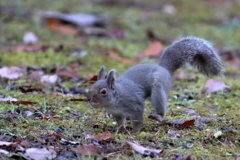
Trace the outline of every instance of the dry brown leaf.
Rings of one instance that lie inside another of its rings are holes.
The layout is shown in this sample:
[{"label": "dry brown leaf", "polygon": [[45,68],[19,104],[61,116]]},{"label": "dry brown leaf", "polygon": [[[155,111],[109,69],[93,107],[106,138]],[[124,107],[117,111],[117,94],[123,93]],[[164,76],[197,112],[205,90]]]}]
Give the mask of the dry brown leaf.
[{"label": "dry brown leaf", "polygon": [[4,102],[8,104],[21,105],[19,104],[26,105],[33,105],[38,104],[36,102],[26,101],[10,101],[12,102],[6,101],[8,102]]},{"label": "dry brown leaf", "polygon": [[93,74],[87,76],[87,80],[84,81],[83,84],[88,83],[93,84],[96,80],[97,82],[98,76],[96,75],[91,75]]},{"label": "dry brown leaf", "polygon": [[204,86],[202,90],[202,92],[207,93],[211,93],[221,91],[229,91],[232,89],[223,82],[219,80],[211,79],[209,79]]},{"label": "dry brown leaf", "polygon": [[26,149],[25,154],[24,152],[23,157],[27,159],[28,160],[41,160],[52,159],[56,157],[57,155],[56,151],[50,148],[28,148],[30,149]]},{"label": "dry brown leaf", "polygon": [[147,47],[147,49],[142,53],[144,54],[140,54],[140,56],[154,58],[159,57],[163,51],[163,48],[164,50],[162,43],[160,41],[156,41],[154,42]]},{"label": "dry brown leaf", "polygon": [[82,26],[82,27],[98,25],[104,24],[104,22],[102,18],[93,14],[81,13],[67,13],[51,11],[42,11],[38,14],[44,19],[47,18],[51,18],[55,19],[59,21],[59,23],[62,22],[67,22],[67,24],[70,24],[76,26]]},{"label": "dry brown leaf", "polygon": [[139,153],[143,154],[144,155],[150,156],[151,155],[158,155],[164,152],[162,151],[164,150],[161,150],[149,149],[139,145],[138,144],[127,141],[126,143],[130,146],[136,151]]},{"label": "dry brown leaf", "polygon": [[58,20],[54,18],[46,18],[47,25],[51,30],[56,31],[65,35],[76,35],[78,33],[77,29],[75,29],[69,26],[64,25],[58,22]]},{"label": "dry brown leaf", "polygon": [[240,68],[240,59],[235,59],[231,61],[229,61],[229,63],[230,65],[235,67]]},{"label": "dry brown leaf", "polygon": [[75,70],[70,70],[66,71],[61,71],[57,72],[58,77],[59,76],[63,76],[73,78],[80,78],[80,76],[76,74],[78,72]]},{"label": "dry brown leaf", "polygon": [[48,50],[49,48],[49,46],[44,46],[30,45],[19,45],[21,46],[11,47],[9,49],[10,51],[25,52],[33,53],[34,52],[44,52]]},{"label": "dry brown leaf", "polygon": [[20,68],[15,66],[10,66],[12,67],[6,67],[0,68],[0,77],[6,78],[9,79],[16,79],[20,78],[23,74],[24,71],[25,73],[25,69]]},{"label": "dry brown leaf", "polygon": [[216,117],[201,117],[199,118],[182,119],[177,119],[173,120],[163,121],[164,124],[168,124],[179,125],[181,126],[182,124],[182,127],[188,127],[193,125],[197,125],[203,123],[207,123],[214,119],[218,118]]},{"label": "dry brown leaf", "polygon": [[114,156],[120,154],[125,155],[123,156],[128,156],[128,157],[133,155],[133,152],[130,150],[122,150],[124,151],[119,151],[108,153],[107,156]]},{"label": "dry brown leaf", "polygon": [[120,56],[120,55],[114,53],[110,53],[108,56],[111,58],[124,63],[130,64],[134,64],[138,62],[137,60],[125,58]]},{"label": "dry brown leaf", "polygon": [[105,140],[111,138],[111,134],[108,130],[107,132],[105,132],[101,134],[95,136],[94,139],[94,140],[98,141]]},{"label": "dry brown leaf", "polygon": [[79,154],[93,156],[97,156],[101,154],[101,153],[100,149],[95,146],[96,145],[91,144],[87,145],[80,145],[76,147],[78,148],[75,148],[72,150]]},{"label": "dry brown leaf", "polygon": [[35,70],[37,71],[34,71],[28,75],[27,76],[26,78],[30,80],[39,80],[42,75],[43,77],[44,73],[44,72],[40,70]]}]

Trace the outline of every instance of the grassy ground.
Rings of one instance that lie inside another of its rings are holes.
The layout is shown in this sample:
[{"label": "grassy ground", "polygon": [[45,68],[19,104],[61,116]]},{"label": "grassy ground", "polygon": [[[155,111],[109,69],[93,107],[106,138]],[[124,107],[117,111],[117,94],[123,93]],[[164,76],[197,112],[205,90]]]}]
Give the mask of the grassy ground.
[{"label": "grassy ground", "polygon": [[[207,39],[212,42],[218,51],[239,49],[240,35],[240,5],[238,1],[216,1],[212,0],[194,1],[189,0],[177,1],[133,1],[124,0],[109,5],[110,1],[96,1],[72,0],[68,2],[63,0],[55,1],[43,0],[39,1],[3,0],[0,4],[1,9],[0,16],[0,62],[0,66],[45,67],[47,73],[51,73],[51,69],[63,67],[68,69],[77,64],[77,74],[84,77],[90,74],[95,74],[103,64],[109,69],[116,68],[118,76],[134,64],[127,64],[109,58],[105,53],[112,49],[119,50],[125,58],[134,58],[135,54],[144,51],[151,42],[146,35],[146,30],[151,30],[161,39],[165,47],[178,38],[192,35]],[[80,102],[68,101],[72,98],[82,98],[82,95],[74,95],[74,97],[64,97],[52,95],[52,91],[58,89],[58,85],[45,85],[42,93],[38,92],[23,93],[19,89],[13,90],[8,88],[12,85],[17,86],[30,85],[36,87],[42,84],[38,81],[29,81],[24,78],[12,80],[1,79],[0,95],[13,97],[23,101],[37,102],[37,104],[31,105],[1,103],[0,113],[0,141],[14,141],[18,139],[29,142],[26,148],[37,147],[54,146],[58,154],[65,153],[77,146],[71,145],[62,145],[58,141],[41,142],[41,138],[46,140],[49,135],[56,133],[62,138],[86,144],[92,143],[92,140],[86,139],[86,135],[96,135],[108,131],[112,133],[113,142],[106,142],[109,152],[128,150],[132,150],[124,145],[124,141],[135,141],[146,147],[164,149],[164,153],[160,155],[159,159],[173,159],[179,156],[183,158],[191,155],[193,159],[235,159],[240,156],[240,121],[240,96],[239,79],[232,75],[240,75],[240,70],[224,62],[226,67],[226,77],[218,79],[223,81],[232,88],[231,92],[221,92],[209,94],[202,94],[201,89],[208,78],[197,73],[194,69],[187,67],[180,69],[190,76],[198,76],[198,80],[192,81],[182,80],[173,82],[173,90],[169,96],[169,110],[165,120],[191,118],[180,109],[187,108],[192,109],[204,117],[219,117],[207,124],[197,125],[182,129],[172,125],[160,125],[156,122],[147,118],[148,113],[152,111],[151,105],[147,100],[144,117],[145,121],[142,131],[131,136],[122,133],[116,134],[116,123],[104,110],[90,108],[86,102]],[[124,31],[124,38],[120,39],[105,37],[89,36],[87,41],[83,40],[87,37],[66,35],[51,30],[43,25],[36,14],[39,10],[45,10],[69,12],[81,12],[92,13],[102,16],[106,19],[106,30],[118,28]],[[29,53],[23,51],[16,51],[14,47],[24,45],[22,41],[23,33],[33,31],[39,38],[38,46],[45,45],[50,48],[45,52]],[[61,87],[65,89],[75,86],[87,90],[89,86],[72,80],[62,79]],[[113,158],[124,159],[139,159],[143,157],[135,152],[130,156],[118,154]],[[76,58],[71,56],[76,49],[86,51],[86,56]],[[174,6],[176,13],[170,14],[163,10],[168,5]],[[63,43],[64,47],[60,52],[56,53],[54,49]],[[12,152],[11,155],[0,155],[4,159],[20,153]],[[25,111],[30,111],[34,114],[29,117],[24,116]],[[158,62],[154,59],[144,59],[143,62]],[[214,134],[222,130],[222,135],[216,138]],[[104,151],[100,159],[107,156]],[[216,107],[213,110],[205,105]],[[72,159],[76,158],[75,154]]]}]

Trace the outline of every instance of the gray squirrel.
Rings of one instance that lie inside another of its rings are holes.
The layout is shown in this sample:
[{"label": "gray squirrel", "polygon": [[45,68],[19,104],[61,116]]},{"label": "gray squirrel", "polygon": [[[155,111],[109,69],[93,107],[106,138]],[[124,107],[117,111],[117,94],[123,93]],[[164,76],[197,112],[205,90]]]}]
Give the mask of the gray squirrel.
[{"label": "gray squirrel", "polygon": [[125,125],[126,118],[130,118],[133,128],[131,132],[134,133],[140,131],[143,123],[144,101],[149,97],[153,108],[154,106],[156,112],[149,117],[161,121],[162,121],[167,111],[167,99],[171,86],[173,73],[179,68],[188,62],[194,66],[196,66],[201,73],[207,76],[222,75],[223,67],[220,58],[211,45],[206,40],[195,37],[186,37],[172,44],[165,50],[160,58],[160,63],[158,64],[149,63],[136,65],[132,67],[119,77],[115,79],[115,70],[110,70],[106,79],[105,74],[106,70],[103,65],[98,74],[98,79],[91,87],[89,91],[89,102],[91,106],[96,108],[100,107],[104,107],[116,120],[120,130],[125,130]]}]

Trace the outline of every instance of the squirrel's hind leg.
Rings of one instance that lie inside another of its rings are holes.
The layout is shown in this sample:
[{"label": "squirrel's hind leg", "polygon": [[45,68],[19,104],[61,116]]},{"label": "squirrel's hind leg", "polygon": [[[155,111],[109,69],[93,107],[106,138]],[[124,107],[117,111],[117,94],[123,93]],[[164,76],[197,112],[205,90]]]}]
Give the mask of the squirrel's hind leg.
[{"label": "squirrel's hind leg", "polygon": [[157,121],[162,121],[164,116],[166,115],[167,109],[167,95],[161,85],[160,82],[158,82],[154,84],[151,92],[151,96],[150,98],[152,105],[155,109],[156,113],[152,114],[151,113],[148,117],[152,119],[159,120]]}]

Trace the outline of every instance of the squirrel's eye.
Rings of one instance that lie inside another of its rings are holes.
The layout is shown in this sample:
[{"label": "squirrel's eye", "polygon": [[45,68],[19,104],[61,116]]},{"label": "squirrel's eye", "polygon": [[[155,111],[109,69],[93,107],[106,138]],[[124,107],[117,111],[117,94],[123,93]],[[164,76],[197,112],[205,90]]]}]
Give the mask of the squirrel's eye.
[{"label": "squirrel's eye", "polygon": [[106,95],[107,94],[107,90],[108,89],[104,88],[100,90],[100,92],[102,95]]}]

